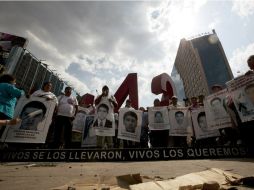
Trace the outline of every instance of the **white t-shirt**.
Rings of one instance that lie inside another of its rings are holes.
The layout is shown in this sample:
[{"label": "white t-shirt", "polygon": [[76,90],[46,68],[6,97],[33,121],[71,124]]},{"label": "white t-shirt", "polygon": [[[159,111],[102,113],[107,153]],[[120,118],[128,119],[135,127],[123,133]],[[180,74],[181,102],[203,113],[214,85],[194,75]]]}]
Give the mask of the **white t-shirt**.
[{"label": "white t-shirt", "polygon": [[40,89],[40,90],[35,91],[35,92],[30,96],[35,97],[50,98],[51,99],[57,104],[58,104],[58,100],[56,96],[51,92],[46,92]]},{"label": "white t-shirt", "polygon": [[[114,107],[113,103],[112,103],[108,100],[110,99],[115,102],[116,102],[116,100],[114,96],[113,95],[110,95],[106,96],[102,96],[101,99],[100,103],[98,104],[105,103],[111,106],[112,110]],[[98,98],[97,96],[96,100]]]},{"label": "white t-shirt", "polygon": [[57,115],[59,115],[69,117],[73,117],[75,113],[75,105],[78,105],[78,102],[76,98],[72,96],[68,96],[70,97],[64,95],[60,95],[58,98],[58,102],[59,102],[58,106],[58,110]]}]

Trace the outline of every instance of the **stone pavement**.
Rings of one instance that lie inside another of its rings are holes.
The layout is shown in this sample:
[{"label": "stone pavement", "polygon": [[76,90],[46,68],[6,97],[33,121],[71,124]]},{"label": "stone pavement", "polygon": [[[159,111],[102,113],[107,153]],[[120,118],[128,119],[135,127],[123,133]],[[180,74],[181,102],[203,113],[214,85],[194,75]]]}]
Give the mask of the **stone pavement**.
[{"label": "stone pavement", "polygon": [[114,177],[119,175],[139,173],[142,176],[147,176],[151,178],[158,177],[162,179],[168,179],[189,173],[201,171],[211,168],[219,168],[225,170],[244,176],[254,176],[254,159],[222,159],[218,160],[184,160],[164,161],[142,162],[100,162],[66,163],[1,163],[0,168],[0,190],[23,190],[21,189],[29,190],[31,189],[42,190],[50,189],[72,183],[87,183],[91,184],[104,183],[114,183]]}]

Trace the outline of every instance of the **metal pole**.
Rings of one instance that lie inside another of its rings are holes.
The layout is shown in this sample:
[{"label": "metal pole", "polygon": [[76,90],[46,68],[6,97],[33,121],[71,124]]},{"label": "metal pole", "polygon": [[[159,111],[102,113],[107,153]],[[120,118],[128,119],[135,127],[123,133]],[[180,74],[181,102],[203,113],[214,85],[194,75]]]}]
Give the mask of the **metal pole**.
[{"label": "metal pole", "polygon": [[23,79],[22,77],[21,85],[20,85],[23,89],[24,87],[24,85],[23,87],[24,83],[25,78],[26,79],[29,69],[30,70],[32,59],[33,61],[32,55],[30,58],[29,65],[25,73]]},{"label": "metal pole", "polygon": [[32,82],[29,89],[33,88],[33,85],[37,74],[38,70],[39,67],[41,62],[38,62],[38,64],[36,68],[36,70],[33,77]]},{"label": "metal pole", "polygon": [[45,67],[45,71],[44,74],[43,79],[40,85],[40,87],[41,89],[44,82],[45,82],[46,74],[48,70],[47,66],[49,65],[42,63]]}]

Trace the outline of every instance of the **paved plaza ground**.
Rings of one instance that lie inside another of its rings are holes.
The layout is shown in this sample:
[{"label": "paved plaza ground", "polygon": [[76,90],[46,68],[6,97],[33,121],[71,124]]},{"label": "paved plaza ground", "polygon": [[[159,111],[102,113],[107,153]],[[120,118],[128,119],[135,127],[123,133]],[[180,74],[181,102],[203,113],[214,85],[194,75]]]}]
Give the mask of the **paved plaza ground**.
[{"label": "paved plaza ground", "polygon": [[1,163],[0,168],[0,189],[3,190],[7,189],[10,190],[34,189],[38,190],[53,189],[51,188],[62,186],[66,184],[77,183],[97,184],[100,183],[115,183],[114,177],[119,175],[140,173],[141,176],[146,176],[150,178],[156,178],[167,179],[194,172],[202,171],[211,168],[218,168],[232,172],[244,176],[254,176],[254,159],[221,159],[217,160],[184,160],[164,161],[142,162],[94,162],[72,163],[16,163]]}]

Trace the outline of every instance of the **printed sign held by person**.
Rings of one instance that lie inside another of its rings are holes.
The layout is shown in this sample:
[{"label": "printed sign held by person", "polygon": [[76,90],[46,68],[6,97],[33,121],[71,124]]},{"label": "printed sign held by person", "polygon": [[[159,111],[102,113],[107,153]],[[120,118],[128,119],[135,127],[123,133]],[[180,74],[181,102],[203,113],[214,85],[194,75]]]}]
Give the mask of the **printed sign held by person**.
[{"label": "printed sign held by person", "polygon": [[226,105],[225,100],[226,102],[226,95],[228,94],[227,89],[225,89],[210,95],[205,98],[204,106],[207,120],[208,126],[208,130],[220,129],[221,128],[232,127],[232,124],[231,119],[229,115],[226,111],[225,107]]},{"label": "printed sign held by person", "polygon": [[52,117],[55,107],[56,102],[52,101],[48,101],[37,97],[33,97],[28,99],[23,96],[18,102],[17,106],[15,110],[15,117],[19,117],[22,121],[18,124],[7,128],[5,132],[6,138],[5,142],[10,142],[31,143],[45,143],[49,127],[52,121]]},{"label": "printed sign held by person", "polygon": [[90,111],[86,108],[80,107],[79,105],[78,112],[76,115],[74,120],[73,121],[73,126],[72,131],[78,132],[81,133],[83,132],[83,129],[85,125],[85,118],[86,116],[89,112]]},{"label": "printed sign held by person", "polygon": [[119,110],[119,119],[118,134],[118,138],[121,139],[129,140],[137,142],[140,142],[141,129],[142,119],[142,111],[138,110],[131,109],[127,108],[123,108]]},{"label": "printed sign held by person", "polygon": [[96,135],[95,130],[97,129],[93,128],[93,127],[92,123],[93,125],[94,117],[96,116],[92,115],[86,115],[85,120],[82,136],[82,142],[81,147],[96,147]]},{"label": "printed sign held by person", "polygon": [[166,130],[170,128],[168,112],[168,110],[166,106],[162,107],[149,107],[148,112],[149,126],[150,130]]},{"label": "printed sign held by person", "polygon": [[254,120],[254,74],[250,74],[252,75],[247,75],[241,76],[228,82],[227,83],[228,89],[231,95],[233,101],[235,105],[242,122],[245,122]]},{"label": "printed sign held by person", "polygon": [[184,107],[182,108],[174,108],[170,109],[169,114],[169,119],[171,128],[170,129],[170,136],[186,136],[188,135],[190,130],[186,130],[191,127],[190,113],[188,109],[189,108]]},{"label": "printed sign held by person", "polygon": [[206,138],[211,137],[215,137],[220,135],[218,130],[208,130],[208,127],[206,118],[206,114],[203,107],[196,109],[192,111],[191,110],[191,114],[195,136],[197,140]]},{"label": "printed sign held by person", "polygon": [[114,136],[115,134],[115,126],[113,110],[110,105],[109,105],[105,102],[103,102],[98,105],[96,109],[96,113],[94,121],[93,126],[96,130],[96,135],[103,136]]}]

